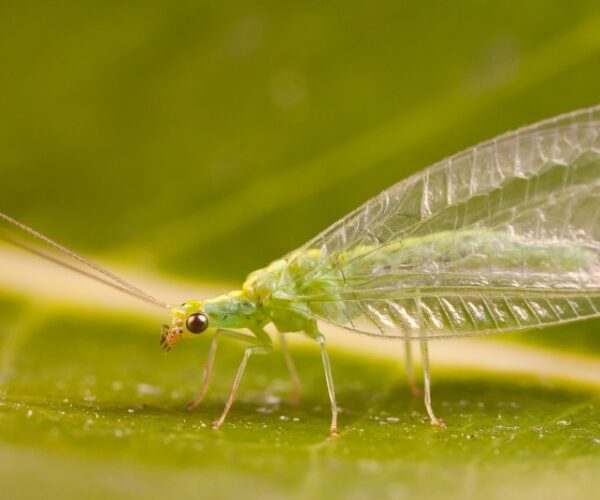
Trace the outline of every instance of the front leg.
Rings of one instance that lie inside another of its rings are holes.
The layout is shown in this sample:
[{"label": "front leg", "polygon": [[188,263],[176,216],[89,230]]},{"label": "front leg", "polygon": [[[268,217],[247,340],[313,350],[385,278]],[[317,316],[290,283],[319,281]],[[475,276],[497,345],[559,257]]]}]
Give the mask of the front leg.
[{"label": "front leg", "polygon": [[272,352],[272,346],[268,345],[258,345],[245,348],[244,355],[236,373],[229,396],[226,402],[225,407],[220,417],[212,423],[213,429],[218,429],[224,421],[234,401],[238,388],[240,382],[244,373],[248,360],[252,354],[266,354]]},{"label": "front leg", "polygon": [[199,391],[193,400],[190,401],[186,406],[186,410],[193,410],[204,398],[208,389],[212,373],[212,369],[216,355],[218,340],[221,331],[218,330],[215,334],[211,342],[207,359],[203,373],[201,385]]},{"label": "front leg", "polygon": [[207,359],[204,369],[200,388],[195,398],[186,405],[187,410],[193,410],[204,398],[207,392],[209,386],[216,354],[219,336],[221,335],[251,343],[255,343],[258,341],[254,337],[233,331],[220,329],[216,331],[211,342]]}]

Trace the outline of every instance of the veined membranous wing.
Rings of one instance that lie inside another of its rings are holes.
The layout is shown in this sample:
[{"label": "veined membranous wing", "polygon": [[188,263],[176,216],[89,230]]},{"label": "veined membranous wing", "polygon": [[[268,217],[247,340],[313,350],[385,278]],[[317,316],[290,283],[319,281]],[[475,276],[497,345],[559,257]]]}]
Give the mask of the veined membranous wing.
[{"label": "veined membranous wing", "polygon": [[279,306],[296,309],[324,321],[367,334],[392,337],[423,338],[480,334],[544,326],[600,315],[600,106],[549,120],[506,134],[449,158],[397,184],[372,199],[286,257],[288,270],[282,274],[274,295]]}]

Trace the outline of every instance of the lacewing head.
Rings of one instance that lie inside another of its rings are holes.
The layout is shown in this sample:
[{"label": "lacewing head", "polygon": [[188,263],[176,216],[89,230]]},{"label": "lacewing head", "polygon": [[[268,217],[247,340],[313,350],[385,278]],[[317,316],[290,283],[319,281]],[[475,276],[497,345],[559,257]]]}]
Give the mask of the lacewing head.
[{"label": "lacewing head", "polygon": [[165,352],[169,352],[175,343],[181,339],[187,337],[194,337],[208,330],[210,322],[208,314],[202,310],[202,304],[198,301],[192,301],[184,303],[179,307],[171,309],[171,325],[166,324],[162,325],[160,340],[160,344]]}]

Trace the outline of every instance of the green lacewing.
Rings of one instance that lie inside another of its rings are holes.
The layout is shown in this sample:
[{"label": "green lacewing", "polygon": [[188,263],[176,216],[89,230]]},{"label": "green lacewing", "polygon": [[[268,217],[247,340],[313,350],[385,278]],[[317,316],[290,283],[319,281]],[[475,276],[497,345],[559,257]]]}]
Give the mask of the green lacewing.
[{"label": "green lacewing", "polygon": [[[400,182],[371,199],[296,250],[249,275],[240,290],[209,299],[187,301],[177,307],[166,304],[105,269],[1,212],[0,219],[27,234],[28,240],[9,239],[14,243],[169,312],[170,324],[163,325],[159,343],[168,352],[179,339],[209,333],[213,335],[198,395],[187,405],[191,409],[203,400],[209,385],[218,340],[222,335],[248,343],[223,411],[212,427],[218,428],[226,418],[251,355],[272,353],[272,340],[264,328],[271,323],[276,329],[297,396],[300,390],[299,379],[284,334],[301,331],[320,345],[331,410],[330,434],[337,434],[337,406],[332,372],[321,324],[331,324],[356,333],[405,341],[409,373],[411,369],[410,342],[419,343],[422,357],[425,407],[433,425],[444,425],[432,410],[428,350],[428,340],[538,328],[600,316],[600,105],[546,120],[503,135],[448,158]],[[44,245],[45,251],[31,245],[31,241]]]}]

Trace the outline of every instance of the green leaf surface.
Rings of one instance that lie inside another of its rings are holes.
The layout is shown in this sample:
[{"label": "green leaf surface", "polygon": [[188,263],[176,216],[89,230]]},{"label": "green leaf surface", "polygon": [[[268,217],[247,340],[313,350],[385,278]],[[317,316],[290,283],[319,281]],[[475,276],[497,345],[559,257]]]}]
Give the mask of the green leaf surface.
[{"label": "green leaf surface", "polygon": [[252,270],[293,249],[378,192],[446,156],[524,124],[597,103],[600,60],[600,12],[597,1],[548,2],[544,0],[484,2],[469,0],[425,6],[421,1],[376,1],[367,12],[361,2],[320,2],[284,3],[271,0],[252,6],[240,0],[218,3],[175,1],[84,3],[67,0],[58,6],[32,0],[4,3],[0,8],[0,55],[7,77],[0,80],[4,119],[0,123],[0,148],[2,155],[1,209],[79,250],[124,258],[143,269],[155,267],[200,279],[240,280]]},{"label": "green leaf surface", "polygon": [[[245,274],[293,249],[373,195],[443,157],[518,126],[597,103],[600,77],[600,11],[596,0],[562,2],[501,0],[424,3],[420,1],[330,2],[191,2],[186,0],[134,2],[30,1],[0,4],[0,138],[1,162],[0,209],[83,254],[132,267],[132,274],[183,278],[203,288],[211,279],[238,287]],[[15,281],[33,283],[31,298],[0,297],[0,497],[5,498],[267,498],[561,498],[593,498],[600,487],[600,407],[598,386],[528,375],[433,366],[433,403],[448,428],[431,428],[420,400],[409,395],[401,361],[334,347],[331,356],[342,411],[338,439],[328,438],[329,409],[318,349],[301,344],[293,349],[306,390],[299,407],[288,404],[291,387],[280,353],[252,359],[229,420],[217,433],[209,425],[220,414],[243,348],[226,340],[220,346],[213,385],[204,404],[191,414],[183,409],[198,387],[209,339],[183,342],[166,358],[158,348],[157,324],[142,315],[119,316],[104,309],[48,306],[38,296],[66,295],[60,277],[35,289],[34,270],[9,262]],[[600,353],[600,320],[502,338],[516,349],[527,344],[597,360]]]},{"label": "green leaf surface", "polygon": [[600,392],[596,389],[529,376],[503,376],[482,372],[434,368],[434,406],[448,425],[442,429],[429,425],[421,400],[410,395],[399,363],[333,349],[332,360],[341,405],[340,437],[328,437],[329,408],[317,348],[303,345],[293,349],[306,393],[297,407],[289,402],[291,387],[280,352],[252,359],[228,421],[216,432],[209,424],[220,413],[243,346],[223,340],[218,353],[215,375],[207,400],[192,413],[183,408],[197,389],[208,345],[208,338],[180,342],[169,356],[163,356],[157,344],[156,325],[145,319],[45,309],[38,305],[5,302],[1,340],[0,477],[7,498],[35,498],[43,491],[60,498],[120,498],[131,495],[157,499],[167,495],[224,498],[238,498],[253,490],[263,498],[411,498],[417,494],[422,498],[503,498],[512,490],[530,498],[584,498],[600,487],[597,471],[600,458]]}]

